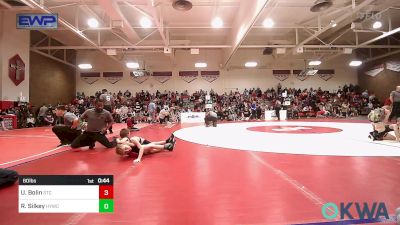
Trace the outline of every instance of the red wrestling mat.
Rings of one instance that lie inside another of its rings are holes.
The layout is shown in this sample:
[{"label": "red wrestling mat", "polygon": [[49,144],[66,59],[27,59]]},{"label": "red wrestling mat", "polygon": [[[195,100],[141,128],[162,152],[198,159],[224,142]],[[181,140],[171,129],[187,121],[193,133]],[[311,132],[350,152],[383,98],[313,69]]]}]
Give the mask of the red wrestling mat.
[{"label": "red wrestling mat", "polygon": [[[114,174],[114,194],[115,208],[113,214],[18,214],[18,185],[0,190],[0,196],[2,200],[0,224],[24,225],[29,224],[58,225],[93,225],[172,224],[176,225],[199,224],[289,224],[326,221],[321,214],[322,204],[329,202],[385,202],[389,214],[393,214],[396,207],[400,206],[400,157],[348,157],[316,156],[281,154],[246,151],[237,151],[194,144],[177,139],[175,151],[145,156],[140,164],[132,165],[133,158],[122,158],[109,149],[98,146],[93,150],[73,152],[69,151],[32,161],[13,168],[21,174]],[[173,131],[179,129],[181,125],[176,125],[169,128],[159,125],[153,125],[131,134],[141,136],[153,141],[164,140]]]}]

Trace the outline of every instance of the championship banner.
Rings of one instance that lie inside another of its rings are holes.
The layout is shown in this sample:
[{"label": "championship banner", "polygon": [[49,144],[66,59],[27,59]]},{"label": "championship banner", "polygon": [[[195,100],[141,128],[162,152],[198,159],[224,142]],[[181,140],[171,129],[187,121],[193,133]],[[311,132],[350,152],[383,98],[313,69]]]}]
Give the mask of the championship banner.
[{"label": "championship banner", "polygon": [[172,76],[172,72],[166,71],[162,71],[164,72],[153,72],[153,76],[158,82],[163,83],[167,82]]},{"label": "championship banner", "polygon": [[390,70],[397,72],[400,72],[400,61],[388,61],[390,62],[386,62],[386,67],[389,71]]},{"label": "championship banner", "polygon": [[333,77],[335,73],[336,72],[332,69],[330,70],[318,70],[318,72],[317,73],[320,78],[326,81],[327,81]]},{"label": "championship banner", "polygon": [[293,70],[293,75],[295,75],[298,80],[303,81],[305,80],[310,76],[306,75],[306,73],[301,73],[304,71],[300,70]]},{"label": "championship banner", "polygon": [[16,85],[14,86],[18,86],[21,82],[23,82],[25,78],[25,64],[22,59],[17,53],[16,55],[9,59],[9,69],[8,71],[9,77],[13,82]]},{"label": "championship banner", "polygon": [[277,79],[281,81],[284,81],[285,80],[290,76],[291,72],[290,70],[272,70],[273,76]]},{"label": "championship banner", "polygon": [[201,74],[202,78],[206,80],[211,83],[212,82],[219,78],[220,72],[221,71],[201,71]]},{"label": "championship banner", "polygon": [[380,64],[380,65],[375,66],[364,73],[367,75],[374,77],[378,75],[378,74],[384,70],[384,64]]},{"label": "championship banner", "polygon": [[100,72],[83,72],[85,73],[80,73],[80,76],[82,80],[89,84],[93,84],[94,83],[100,79]]},{"label": "championship banner", "polygon": [[198,75],[198,71],[179,71],[179,75],[181,79],[182,79],[188,83],[190,83],[195,80],[197,79]]},{"label": "championship banner", "polygon": [[140,84],[144,83],[145,81],[149,79],[150,75],[145,73],[140,73],[136,71],[132,72],[130,72],[130,77],[136,82]]},{"label": "championship banner", "polygon": [[114,84],[121,80],[123,77],[123,72],[103,72],[103,76],[105,80],[112,84]]}]

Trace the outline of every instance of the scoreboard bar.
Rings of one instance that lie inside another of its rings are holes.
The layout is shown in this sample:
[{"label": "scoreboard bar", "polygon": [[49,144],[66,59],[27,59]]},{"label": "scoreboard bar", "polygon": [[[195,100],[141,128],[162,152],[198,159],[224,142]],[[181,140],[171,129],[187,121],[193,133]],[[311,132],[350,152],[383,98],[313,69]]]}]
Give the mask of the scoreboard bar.
[{"label": "scoreboard bar", "polygon": [[114,205],[113,176],[111,175],[21,175],[19,179],[19,212],[22,213],[114,213]]},{"label": "scoreboard bar", "polygon": [[113,185],[113,175],[20,175],[19,178],[19,185]]}]

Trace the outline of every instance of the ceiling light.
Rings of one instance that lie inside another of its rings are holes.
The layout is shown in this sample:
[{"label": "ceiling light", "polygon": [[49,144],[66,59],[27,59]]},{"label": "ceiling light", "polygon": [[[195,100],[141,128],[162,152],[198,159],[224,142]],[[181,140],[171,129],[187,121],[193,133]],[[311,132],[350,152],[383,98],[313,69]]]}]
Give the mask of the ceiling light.
[{"label": "ceiling light", "polygon": [[95,18],[90,18],[87,22],[88,26],[92,28],[97,28],[99,25],[98,19],[97,21]]},{"label": "ceiling light", "polygon": [[126,65],[128,68],[135,69],[139,68],[139,63],[135,62],[127,62]]},{"label": "ceiling light", "polygon": [[332,27],[336,27],[337,25],[337,23],[333,20],[331,20],[331,23],[330,23]]},{"label": "ceiling light", "polygon": [[373,29],[378,29],[382,27],[382,22],[378,21],[375,21],[373,24]]},{"label": "ceiling light", "polygon": [[207,67],[207,63],[199,62],[200,63],[195,63],[195,67],[198,68],[206,68]]},{"label": "ceiling light", "polygon": [[255,67],[259,64],[256,62],[246,62],[245,65],[245,67]]},{"label": "ceiling light", "polygon": [[322,62],[319,60],[312,60],[314,61],[310,61],[308,65],[313,66],[317,66],[321,64]]},{"label": "ceiling light", "polygon": [[80,64],[77,66],[81,69],[92,69],[92,65],[90,64]]},{"label": "ceiling light", "polygon": [[311,12],[321,12],[331,7],[333,4],[332,0],[318,0],[316,1],[315,1],[313,6],[310,8]]},{"label": "ceiling light", "polygon": [[272,19],[268,18],[263,21],[263,26],[267,28],[272,28],[274,25],[274,21]]},{"label": "ceiling light", "polygon": [[211,24],[213,28],[221,28],[223,26],[223,22],[221,18],[217,17],[213,19]]},{"label": "ceiling light", "polygon": [[140,25],[144,28],[150,28],[152,26],[152,22],[149,18],[145,17],[143,17],[140,21]]},{"label": "ceiling light", "polygon": [[349,65],[353,67],[357,67],[361,65],[362,63],[363,62],[358,60],[354,60],[350,62]]}]

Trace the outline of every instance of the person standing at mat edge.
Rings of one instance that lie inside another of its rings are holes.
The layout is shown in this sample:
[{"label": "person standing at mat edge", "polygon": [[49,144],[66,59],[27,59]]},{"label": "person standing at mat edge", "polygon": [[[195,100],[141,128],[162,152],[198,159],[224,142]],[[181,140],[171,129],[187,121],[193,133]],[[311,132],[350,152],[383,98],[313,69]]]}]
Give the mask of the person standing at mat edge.
[{"label": "person standing at mat edge", "polygon": [[[103,89],[102,92],[102,93],[99,98],[101,100],[104,102],[104,109],[111,113],[112,115],[114,106],[114,101],[113,96],[108,93],[107,94],[107,89]],[[113,133],[112,128],[112,124],[109,129],[110,134]]]},{"label": "person standing at mat edge", "polygon": [[66,111],[66,107],[63,105],[61,105],[56,107],[56,115],[63,118],[63,124],[59,124],[54,126],[52,130],[56,135],[59,139],[61,143],[57,146],[59,147],[63,145],[71,144],[75,139],[77,137],[81,134],[81,130],[78,126],[79,122],[78,118],[75,114]]},{"label": "person standing at mat edge", "polygon": [[395,118],[397,123],[399,124],[400,122],[400,86],[397,86],[395,91],[392,91],[390,94],[390,100],[392,103],[392,111],[389,117],[389,121],[391,121],[392,118]]},{"label": "person standing at mat edge", "polygon": [[85,146],[89,146],[90,149],[93,149],[96,141],[100,142],[103,145],[108,148],[112,148],[116,146],[115,138],[111,143],[105,135],[112,124],[113,120],[112,116],[110,112],[104,109],[104,104],[102,100],[95,100],[95,108],[86,110],[79,119],[87,121],[87,126],[86,130],[73,141],[71,145],[72,148],[77,148]]},{"label": "person standing at mat edge", "polygon": [[278,120],[280,120],[280,113],[281,107],[281,103],[278,98],[275,103],[275,108],[274,106],[275,112],[275,114]]}]

